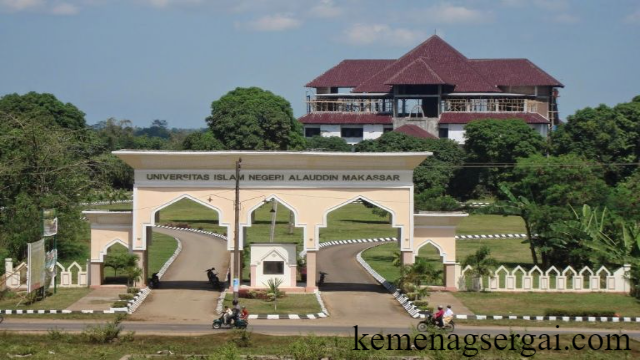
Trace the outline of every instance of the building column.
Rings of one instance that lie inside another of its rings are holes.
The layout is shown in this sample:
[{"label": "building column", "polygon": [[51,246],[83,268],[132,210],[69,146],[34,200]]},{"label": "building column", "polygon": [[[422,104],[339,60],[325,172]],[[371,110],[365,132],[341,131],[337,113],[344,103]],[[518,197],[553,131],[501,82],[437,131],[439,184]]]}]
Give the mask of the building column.
[{"label": "building column", "polygon": [[456,263],[444,263],[444,285],[446,290],[451,291],[457,291],[458,289],[457,284],[457,280],[460,274],[460,264]]},{"label": "building column", "polygon": [[316,262],[317,255],[317,251],[307,251],[306,256],[307,277],[306,288],[306,292],[311,292],[317,289],[316,282],[316,278],[317,260]]},{"label": "building column", "polygon": [[402,256],[402,265],[410,265],[414,263],[415,262],[415,258],[413,252],[414,251],[403,251],[401,252]]},{"label": "building column", "polygon": [[98,262],[91,262],[90,265],[90,271],[89,269],[90,274],[89,285],[91,288],[100,287],[104,278],[104,263]]},{"label": "building column", "polygon": [[135,250],[133,253],[138,256],[138,266],[141,270],[142,268],[142,273],[140,281],[138,283],[140,288],[146,287],[149,276],[148,271],[148,254],[147,250]]}]

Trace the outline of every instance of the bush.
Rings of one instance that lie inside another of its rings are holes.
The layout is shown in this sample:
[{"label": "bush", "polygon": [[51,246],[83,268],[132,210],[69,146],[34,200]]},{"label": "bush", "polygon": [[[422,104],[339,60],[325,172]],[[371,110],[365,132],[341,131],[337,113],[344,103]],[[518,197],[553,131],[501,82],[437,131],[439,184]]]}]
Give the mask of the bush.
[{"label": "bush", "polygon": [[429,305],[429,301],[425,300],[417,300],[413,302],[414,305],[420,307],[427,307]]},{"label": "bush", "polygon": [[250,347],[251,345],[251,333],[244,329],[238,330],[240,329],[237,329],[232,331],[232,342],[239,348]]},{"label": "bush", "polygon": [[593,311],[575,310],[553,309],[545,309],[544,316],[557,316],[580,317],[612,317],[616,316],[615,311],[603,310]]},{"label": "bush", "polygon": [[139,288],[135,287],[131,287],[127,288],[127,293],[136,295],[140,290]]},{"label": "bush", "polygon": [[120,301],[121,300],[127,301],[129,300],[133,300],[134,296],[134,294],[119,294]]},{"label": "bush", "polygon": [[95,325],[89,326],[80,334],[87,342],[95,344],[101,344],[110,343],[117,340],[122,330],[121,323],[125,316],[118,316],[114,321],[99,325]]},{"label": "bush", "polygon": [[113,303],[112,306],[114,308],[121,308],[126,307],[128,306],[128,302],[123,300],[121,300]]},{"label": "bush", "polygon": [[291,356],[296,360],[315,360],[323,358],[328,351],[327,348],[327,344],[325,340],[314,335],[310,335],[301,338],[291,343],[290,343],[288,351]]}]

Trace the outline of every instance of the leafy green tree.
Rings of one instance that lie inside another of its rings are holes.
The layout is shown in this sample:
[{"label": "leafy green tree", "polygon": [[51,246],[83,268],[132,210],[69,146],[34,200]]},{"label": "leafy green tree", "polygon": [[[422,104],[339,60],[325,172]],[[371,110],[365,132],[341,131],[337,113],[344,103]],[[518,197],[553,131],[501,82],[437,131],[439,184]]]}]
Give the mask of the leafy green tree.
[{"label": "leafy green tree", "polygon": [[212,103],[211,108],[211,115],[206,120],[216,138],[223,144],[226,149],[241,150],[297,150],[305,148],[301,125],[293,115],[290,103],[285,99],[270,92],[256,87],[250,88],[236,88]]},{"label": "leafy green tree", "polygon": [[[564,154],[573,153],[590,160],[600,162],[604,164],[615,163],[637,163],[640,158],[640,96],[636,96],[631,102],[618,104],[614,108],[605,105],[601,105],[595,108],[588,107],[577,111],[574,115],[567,117],[567,123],[552,134],[552,150],[554,154]],[[635,168],[631,166],[607,166],[606,179],[609,184],[615,184],[629,175]]]},{"label": "leafy green tree", "polygon": [[471,274],[476,278],[481,278],[485,277],[490,276],[498,265],[496,260],[490,257],[491,252],[488,246],[482,246],[473,254],[468,255],[464,261],[462,267],[471,266]]},{"label": "leafy green tree", "polygon": [[208,130],[203,132],[200,131],[189,134],[184,140],[182,144],[182,149],[187,150],[206,151],[216,150],[220,150],[225,149],[221,142],[214,137],[212,131]]},{"label": "leafy green tree", "polygon": [[618,183],[616,187],[611,189],[610,195],[607,201],[608,207],[611,211],[614,214],[621,218],[636,221],[640,221],[640,170],[636,170],[634,173],[622,182]]},{"label": "leafy green tree", "polygon": [[14,94],[9,94],[0,98],[0,113],[9,114],[15,117],[38,119],[38,121],[45,123],[49,125],[55,124],[61,127],[74,130],[84,129],[86,127],[85,114],[71,103],[63,103],[57,99],[53,94],[30,92],[24,95]]},{"label": "leafy green tree", "polygon": [[[557,222],[571,218],[572,214],[569,206],[580,206],[587,204],[596,206],[605,202],[608,196],[608,188],[603,179],[603,172],[601,166],[585,160],[575,155],[566,155],[554,157],[545,157],[541,155],[535,155],[528,158],[519,159],[512,176],[512,182],[506,184],[511,194],[504,192],[511,201],[510,206],[521,211],[521,215],[529,227],[530,243],[541,257],[540,263],[544,268],[553,265],[564,265],[570,263],[575,266],[582,264],[586,261],[585,255],[577,244],[569,242],[555,232],[552,225]],[[533,261],[537,260],[532,248]]]},{"label": "leafy green tree", "polygon": [[0,215],[0,245],[9,249],[12,257],[21,258],[28,242],[39,240],[41,227],[40,210],[46,208],[54,208],[58,210],[59,224],[59,248],[61,256],[77,255],[80,248],[77,242],[85,226],[82,220],[78,205],[84,194],[94,187],[89,175],[89,162],[86,158],[86,144],[78,140],[76,131],[60,127],[38,118],[19,116],[3,113],[0,117],[0,173],[0,206],[5,207]]},{"label": "leafy green tree", "polygon": [[[516,119],[499,120],[495,119],[475,120],[465,126],[465,142],[464,147],[467,157],[466,161],[470,166],[477,163],[478,167],[468,167],[461,171],[456,181],[456,191],[465,197],[476,195],[496,194],[499,182],[508,180],[511,175],[510,164],[515,163],[518,158],[528,157],[532,155],[545,153],[545,139],[522,120]],[[497,164],[491,167],[483,167],[487,164]]]},{"label": "leafy green tree", "polygon": [[373,140],[365,140],[355,146],[356,152],[413,152],[430,151],[434,154],[429,157],[414,170],[414,181],[416,192],[421,193],[426,192],[425,199],[434,200],[445,195],[451,180],[464,161],[464,153],[454,141],[447,139],[422,139],[395,132],[384,133],[380,138]]},{"label": "leafy green tree", "polygon": [[329,151],[344,152],[348,152],[352,151],[353,147],[346,142],[346,140],[340,137],[334,137],[314,136],[306,139],[306,149],[316,151]]},{"label": "leafy green tree", "polygon": [[171,133],[167,128],[168,124],[166,120],[161,120],[155,119],[157,120],[153,120],[151,126],[146,128],[137,129],[135,133],[136,136],[141,136],[145,135],[151,138],[155,138],[170,139]]}]

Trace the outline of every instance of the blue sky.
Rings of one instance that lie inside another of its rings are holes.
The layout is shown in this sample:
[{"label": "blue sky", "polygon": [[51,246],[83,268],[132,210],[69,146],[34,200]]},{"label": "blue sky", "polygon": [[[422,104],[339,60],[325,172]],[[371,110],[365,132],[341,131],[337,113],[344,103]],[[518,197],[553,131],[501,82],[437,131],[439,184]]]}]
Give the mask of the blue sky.
[{"label": "blue sky", "polygon": [[304,114],[305,84],[345,58],[397,58],[436,32],[469,58],[528,58],[565,84],[559,103],[562,119],[580,108],[605,103],[611,105],[629,100],[640,92],[640,0],[446,0],[442,1],[298,0],[0,0],[0,93],[51,92],[63,101],[73,103],[86,113],[89,124],[112,117],[132,120],[136,125],[147,126],[154,119],[166,119],[172,127],[196,128],[205,126],[204,118],[210,113],[210,103],[237,86],[260,86],[290,100],[297,117]]}]

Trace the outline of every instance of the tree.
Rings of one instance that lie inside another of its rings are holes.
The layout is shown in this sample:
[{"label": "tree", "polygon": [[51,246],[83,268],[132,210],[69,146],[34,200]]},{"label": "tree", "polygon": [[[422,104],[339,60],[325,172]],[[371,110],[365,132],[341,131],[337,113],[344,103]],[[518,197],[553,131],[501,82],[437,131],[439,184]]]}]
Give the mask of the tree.
[{"label": "tree", "polygon": [[353,147],[346,142],[346,140],[340,137],[330,136],[332,137],[315,136],[310,138],[306,139],[306,149],[316,151],[327,151],[348,152],[352,151]]},{"label": "tree", "polygon": [[615,216],[629,220],[640,221],[640,170],[636,170],[632,175],[627,178],[622,182],[618,183],[616,187],[611,189],[610,195],[607,201],[607,206]]},{"label": "tree", "polygon": [[462,267],[471,266],[471,273],[476,279],[480,279],[487,276],[490,276],[498,265],[497,261],[490,257],[491,250],[486,246],[482,246],[473,254],[467,256],[463,263]]},{"label": "tree", "polygon": [[0,194],[0,206],[4,208],[0,215],[0,244],[9,248],[12,257],[22,258],[28,242],[39,240],[41,227],[40,210],[46,208],[57,208],[60,226],[58,235],[60,255],[79,255],[81,250],[77,241],[86,225],[81,219],[79,204],[83,196],[92,189],[94,184],[89,177],[89,162],[86,158],[86,144],[78,140],[77,131],[66,129],[38,118],[0,114],[0,186],[3,190]]},{"label": "tree", "polygon": [[304,141],[301,124],[295,118],[289,102],[283,98],[265,90],[255,87],[249,88],[236,88],[211,104],[211,115],[206,120],[214,135],[223,145],[226,149],[241,150],[298,150],[304,148]]},{"label": "tree", "polygon": [[[553,153],[557,155],[570,153],[578,155],[590,160],[606,164],[611,163],[637,163],[640,158],[640,96],[636,96],[631,102],[619,104],[612,108],[605,105],[601,105],[595,108],[588,107],[578,111],[573,115],[568,117],[566,125],[560,126],[558,130],[553,133],[551,137]],[[607,166],[606,171],[606,179],[609,184],[615,184],[631,174],[634,168],[630,166]]]},{"label": "tree", "polygon": [[568,242],[566,238],[558,235],[553,228],[552,224],[571,218],[572,214],[569,206],[580,206],[587,204],[597,206],[605,202],[608,196],[608,189],[603,179],[603,172],[601,166],[585,160],[575,155],[566,155],[554,157],[546,157],[539,155],[535,155],[528,158],[519,159],[517,164],[513,171],[512,182],[505,184],[513,196],[511,201],[524,212],[522,216],[530,226],[529,230],[531,245],[535,247],[541,258],[540,264],[545,268],[554,265],[562,265],[571,264],[575,266],[582,264],[586,261],[586,255],[577,244]]},{"label": "tree", "polygon": [[355,152],[422,152],[430,151],[434,153],[418,166],[414,171],[414,181],[416,192],[419,193],[428,192],[423,197],[433,200],[445,195],[452,179],[456,172],[462,164],[464,159],[464,153],[454,141],[447,139],[423,139],[410,136],[396,132],[389,132],[384,134],[380,138],[373,140],[366,140],[356,145]]},{"label": "tree", "polygon": [[0,113],[9,114],[15,117],[37,119],[44,124],[49,125],[55,124],[61,127],[74,130],[84,129],[86,127],[85,114],[71,103],[63,103],[57,99],[53,94],[30,92],[26,94],[20,95],[15,93],[6,95],[0,98]]},{"label": "tree", "polygon": [[166,128],[168,124],[166,120],[161,120],[155,119],[157,120],[153,120],[151,126],[147,128],[143,128],[136,130],[135,135],[138,136],[143,136],[145,135],[151,138],[161,138],[166,140],[170,139],[171,135],[170,131]]},{"label": "tree", "polygon": [[472,121],[465,126],[465,142],[464,146],[467,156],[466,162],[470,165],[475,164],[497,164],[492,167],[469,167],[460,172],[456,184],[458,185],[456,190],[462,195],[468,197],[474,192],[479,195],[486,190],[493,195],[497,193],[499,182],[508,180],[511,174],[509,164],[515,163],[518,158],[528,157],[535,154],[543,154],[546,146],[544,138],[522,120],[518,119],[503,120],[493,119]]},{"label": "tree", "polygon": [[222,143],[214,137],[212,132],[208,129],[205,131],[200,131],[192,133],[187,136],[182,143],[182,149],[186,150],[207,151],[216,150],[220,150],[224,149]]}]

